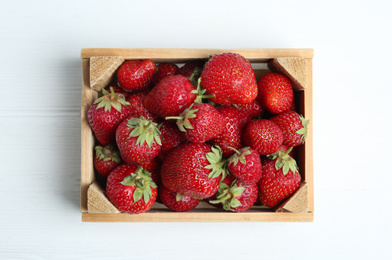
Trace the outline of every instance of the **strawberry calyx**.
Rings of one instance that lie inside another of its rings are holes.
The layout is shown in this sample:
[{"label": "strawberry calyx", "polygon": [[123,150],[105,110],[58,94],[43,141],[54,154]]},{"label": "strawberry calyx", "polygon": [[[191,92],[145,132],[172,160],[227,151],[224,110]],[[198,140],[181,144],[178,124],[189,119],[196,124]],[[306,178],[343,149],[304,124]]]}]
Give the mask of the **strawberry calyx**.
[{"label": "strawberry calyx", "polygon": [[104,147],[99,145],[95,147],[96,155],[98,159],[105,162],[108,161],[112,161],[117,163],[121,162],[121,157],[119,152],[114,144],[109,144],[105,146]]},{"label": "strawberry calyx", "polygon": [[303,136],[301,136],[302,143],[304,143],[307,136],[307,129],[310,122],[310,120],[306,120],[301,114],[300,117],[301,122],[302,126],[304,127],[295,132]]},{"label": "strawberry calyx", "polygon": [[283,174],[286,175],[290,169],[293,173],[298,171],[298,167],[296,161],[289,154],[293,148],[291,147],[286,151],[279,150],[273,154],[267,156],[268,159],[275,160],[275,166],[276,170],[278,170],[282,169]]},{"label": "strawberry calyx", "polygon": [[222,203],[223,207],[226,211],[234,211],[233,208],[235,208],[242,205],[242,204],[236,197],[242,194],[245,189],[245,187],[238,187],[237,183],[232,183],[231,187],[224,183],[221,183],[219,188],[217,192],[217,200],[208,201],[213,204],[215,204]]},{"label": "strawberry calyx", "polygon": [[135,188],[133,195],[133,199],[135,203],[141,199],[143,197],[145,203],[147,204],[151,198],[152,194],[151,188],[157,188],[157,185],[153,182],[151,177],[151,173],[145,170],[140,166],[139,166],[135,172],[136,173],[132,173],[124,178],[120,183],[123,185],[130,186],[136,186],[136,190]]},{"label": "strawberry calyx", "polygon": [[131,104],[130,103],[126,101],[124,95],[119,93],[115,93],[113,87],[110,87],[110,92],[104,89],[102,89],[103,96],[95,100],[94,104],[98,104],[96,108],[97,109],[104,108],[105,112],[109,111],[110,112],[112,107],[118,111],[121,112],[122,105],[126,106]]},{"label": "strawberry calyx", "polygon": [[227,147],[230,149],[236,152],[228,159],[229,163],[234,163],[234,165],[237,165],[238,161],[245,165],[246,164],[246,160],[245,156],[250,154],[253,153],[249,150],[250,148],[251,147],[246,147],[239,150],[236,149],[232,147]]},{"label": "strawberry calyx", "polygon": [[204,168],[213,170],[209,173],[208,177],[209,179],[218,177],[218,176],[222,175],[221,179],[223,180],[226,177],[227,173],[227,160],[223,160],[223,156],[222,151],[219,146],[212,146],[211,148],[211,152],[207,153],[206,156],[207,159],[210,164],[204,167]]},{"label": "strawberry calyx", "polygon": [[176,123],[181,132],[186,132],[186,129],[194,129],[190,122],[189,123],[189,119],[197,117],[195,113],[199,110],[197,109],[192,109],[193,103],[192,105],[183,111],[180,116],[172,116],[164,118],[167,120],[172,119],[177,119],[177,121]]},{"label": "strawberry calyx", "polygon": [[200,81],[201,83],[201,78],[199,78],[197,82],[197,88],[196,90],[192,90],[191,93],[193,93],[197,95],[194,101],[194,103],[202,103],[202,100],[210,98],[215,97],[215,94],[211,95],[207,95],[205,94],[206,90],[201,88]]},{"label": "strawberry calyx", "polygon": [[151,121],[146,119],[146,118],[142,116],[139,118],[130,118],[127,123],[127,126],[134,129],[129,135],[129,138],[134,137],[138,137],[136,144],[141,146],[146,142],[150,149],[154,139],[157,144],[162,145],[160,137],[161,132],[157,126],[157,123]]}]

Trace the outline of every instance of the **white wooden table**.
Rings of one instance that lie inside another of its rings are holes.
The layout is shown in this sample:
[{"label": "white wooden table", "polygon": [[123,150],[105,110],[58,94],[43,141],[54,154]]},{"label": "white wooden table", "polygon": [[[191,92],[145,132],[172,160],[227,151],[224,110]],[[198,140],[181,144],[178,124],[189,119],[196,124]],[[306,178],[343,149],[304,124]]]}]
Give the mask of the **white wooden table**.
[{"label": "white wooden table", "polygon": [[[389,206],[392,175],[388,165],[392,157],[391,110],[392,83],[391,78],[392,40],[389,27],[392,23],[390,1],[330,1],[323,3],[301,0],[262,3],[258,1],[200,1],[189,3],[182,1],[0,1],[0,76],[1,80],[0,125],[0,259],[240,259],[391,259],[390,241],[392,211]],[[94,47],[133,48],[314,48],[314,139],[315,223],[81,223],[80,205],[80,122],[81,72],[80,49]]]}]

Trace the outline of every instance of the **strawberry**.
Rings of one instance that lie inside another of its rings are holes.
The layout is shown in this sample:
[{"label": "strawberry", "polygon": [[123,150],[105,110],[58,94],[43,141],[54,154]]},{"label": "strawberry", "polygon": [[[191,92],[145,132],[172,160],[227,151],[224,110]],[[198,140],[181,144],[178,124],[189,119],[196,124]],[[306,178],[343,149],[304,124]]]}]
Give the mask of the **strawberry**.
[{"label": "strawberry", "polygon": [[219,189],[220,174],[225,175],[226,173],[225,162],[222,161],[222,153],[218,147],[212,147],[207,144],[186,143],[178,146],[171,151],[164,159],[161,169],[161,174],[162,184],[172,191],[195,198],[201,199],[210,197]]},{"label": "strawberry", "polygon": [[217,192],[214,196],[214,200],[210,200],[209,203],[214,204],[221,204],[226,211],[243,212],[247,210],[253,206],[258,197],[258,187],[257,183],[251,184],[247,184],[240,182],[230,175],[227,175],[221,183]]},{"label": "strawberry", "polygon": [[307,134],[307,128],[309,124],[309,120],[307,120],[296,112],[291,110],[286,111],[281,113],[269,119],[274,122],[281,128],[283,134],[284,142],[282,143],[290,147],[294,147],[300,145],[305,141]]},{"label": "strawberry", "polygon": [[178,117],[166,117],[166,119],[177,119],[177,124],[180,130],[185,133],[185,138],[189,141],[195,143],[203,143],[219,135],[223,131],[225,122],[223,117],[215,107],[207,103],[194,103],[188,108]]},{"label": "strawberry", "polygon": [[231,147],[239,150],[242,146],[242,133],[246,125],[250,121],[250,117],[245,114],[236,108],[229,106],[222,106],[217,108],[217,109],[224,119],[224,128],[222,132],[217,136],[211,140],[212,144],[219,146],[223,152],[223,156],[229,157],[236,152],[229,147]]},{"label": "strawberry", "polygon": [[290,109],[293,104],[294,100],[294,94],[291,82],[288,77],[282,74],[278,73],[268,73],[261,77],[258,83],[258,89],[259,93],[258,98],[263,107],[265,107],[270,113],[277,114]]},{"label": "strawberry", "polygon": [[155,85],[159,83],[163,78],[170,76],[176,75],[179,68],[178,67],[178,66],[172,63],[162,63],[157,66],[157,70],[152,80],[153,85]]},{"label": "strawberry", "polygon": [[157,121],[159,117],[146,109],[143,103],[144,98],[147,96],[148,92],[144,91],[139,93],[131,94],[127,100],[127,102],[129,102],[132,113],[134,115],[137,117],[141,117],[142,116],[151,121],[157,122],[155,121]]},{"label": "strawberry", "polygon": [[154,183],[158,185],[160,184],[160,170],[161,164],[155,157],[154,159],[140,162],[137,164],[140,166],[145,170],[149,172]]},{"label": "strawberry", "polygon": [[174,192],[170,190],[163,185],[161,185],[158,190],[159,196],[163,204],[169,208],[170,209],[177,212],[185,212],[195,208],[200,203],[200,199],[196,199],[189,196],[186,196],[179,193]]},{"label": "strawberry", "polygon": [[191,78],[192,74],[200,75],[201,72],[204,66],[205,61],[196,61],[194,62],[190,62],[186,63],[180,68],[179,69],[176,74],[184,76],[189,78],[190,76]]},{"label": "strawberry", "polygon": [[121,154],[121,156],[126,163],[139,163],[145,161],[150,160],[154,158],[158,155],[161,145],[160,132],[157,127],[157,123],[155,123],[142,117],[139,118],[132,115],[124,120],[118,127],[116,133],[116,141]]},{"label": "strawberry", "polygon": [[112,171],[108,177],[107,181],[106,192],[109,199],[118,210],[127,213],[135,214],[144,212],[150,209],[156,200],[157,194],[157,187],[151,178],[151,174],[135,164],[124,164],[119,166]]},{"label": "strawberry", "polygon": [[244,113],[250,116],[250,118],[252,118],[261,117],[264,111],[264,110],[261,105],[257,99],[256,99],[251,102],[246,104],[236,104],[237,108]]},{"label": "strawberry", "polygon": [[169,151],[173,149],[173,148],[186,141],[184,133],[179,130],[177,126],[167,121],[164,121],[158,126],[161,133],[161,142],[162,144],[161,149],[158,155],[158,157],[161,161],[167,155]]},{"label": "strawberry", "polygon": [[186,63],[178,70],[177,74],[180,75],[184,76],[190,79],[191,83],[194,85],[196,85],[198,78],[199,78],[204,66],[205,61],[197,61],[195,62],[190,62]]},{"label": "strawberry", "polygon": [[94,166],[96,170],[102,177],[106,178],[114,168],[121,164],[122,161],[120,155],[119,151],[113,143],[110,144],[105,146],[101,146],[99,145],[95,146],[95,155],[93,161]]},{"label": "strawberry", "polygon": [[105,88],[108,92],[112,91],[109,89],[113,88],[113,90],[115,93],[122,94],[124,95],[125,99],[128,99],[129,97],[132,93],[129,91],[127,91],[123,88],[121,86],[117,81],[116,83],[112,83],[111,85],[106,88]]},{"label": "strawberry", "polygon": [[223,53],[221,54],[215,55],[209,59],[204,68],[201,75],[201,87],[207,91],[206,94],[213,94],[216,96],[210,99],[214,103],[226,105],[235,104],[244,104],[249,103],[257,97],[258,91],[255,75],[251,65],[243,56],[233,53]]},{"label": "strawberry", "polygon": [[249,146],[257,151],[261,155],[266,155],[271,154],[277,151],[277,150],[283,142],[283,135],[282,131],[277,124],[269,120],[265,119],[258,119],[250,122],[246,127],[243,134],[243,142],[245,146]]},{"label": "strawberry", "polygon": [[256,150],[249,147],[245,147],[240,150],[235,150],[235,154],[230,157],[227,165],[228,169],[237,179],[245,184],[254,184],[258,182],[261,177],[262,170],[262,166],[259,155]]},{"label": "strawberry", "polygon": [[154,75],[156,68],[156,64],[151,60],[148,59],[144,60],[129,60],[124,62],[120,67],[117,73],[117,78],[120,84],[123,88],[127,90],[138,91],[142,91],[147,89]]},{"label": "strawberry", "polygon": [[285,199],[291,195],[300,185],[301,177],[297,169],[296,161],[288,155],[291,149],[290,148],[287,152],[280,151],[269,156],[268,155],[269,159],[264,161],[262,167],[263,165],[262,177],[258,183],[260,192],[259,195],[261,203],[269,207],[275,207],[281,203]]},{"label": "strawberry", "polygon": [[196,97],[196,94],[192,91],[196,91],[196,89],[191,83],[188,78],[180,75],[170,76],[163,79],[153,88],[145,98],[143,102],[146,108],[151,112],[163,118],[170,116],[177,116],[181,114],[184,110],[192,104]]},{"label": "strawberry", "polygon": [[128,102],[127,102],[122,94],[115,93],[112,88],[110,93],[104,89],[102,91],[103,95],[94,102],[91,106],[88,111],[88,120],[92,130],[98,140],[102,145],[106,145],[110,143],[115,140],[116,129],[123,119],[127,117],[131,114],[131,110]]}]

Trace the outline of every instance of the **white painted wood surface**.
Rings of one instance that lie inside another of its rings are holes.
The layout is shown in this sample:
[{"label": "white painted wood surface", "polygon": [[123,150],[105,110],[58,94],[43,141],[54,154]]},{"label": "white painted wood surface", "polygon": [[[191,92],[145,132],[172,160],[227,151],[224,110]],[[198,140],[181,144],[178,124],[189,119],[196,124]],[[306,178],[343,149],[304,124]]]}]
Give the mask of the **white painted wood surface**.
[{"label": "white painted wood surface", "polygon": [[[0,259],[238,259],[243,257],[257,259],[392,259],[392,254],[389,249],[392,211],[388,206],[392,173],[387,167],[391,157],[392,138],[391,101],[392,91],[390,66],[392,39],[389,30],[392,19],[389,13],[392,8],[391,1],[330,1],[323,3],[311,1],[228,1],[216,2],[200,0],[191,4],[181,1],[1,1],[0,16],[0,71],[1,87],[0,118]],[[82,223],[79,208],[80,156],[80,119],[81,73],[80,49],[89,47],[242,48],[314,48],[314,113],[315,223]]]}]

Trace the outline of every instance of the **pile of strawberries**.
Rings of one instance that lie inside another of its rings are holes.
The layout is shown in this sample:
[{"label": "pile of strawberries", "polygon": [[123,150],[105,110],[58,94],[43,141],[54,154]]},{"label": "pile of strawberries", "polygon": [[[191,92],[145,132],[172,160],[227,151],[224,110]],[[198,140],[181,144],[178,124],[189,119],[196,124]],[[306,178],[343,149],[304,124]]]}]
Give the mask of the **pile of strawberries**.
[{"label": "pile of strawberries", "polygon": [[267,73],[257,82],[251,64],[241,55],[234,53],[222,53],[211,57],[208,61],[188,62],[181,68],[171,63],[161,63],[157,66],[153,60],[127,60],[118,68],[116,81],[105,89],[88,111],[88,120],[97,140],[100,144],[95,147],[94,165],[97,172],[105,181],[107,198],[121,211],[128,213],[141,213],[149,210],[156,201],[165,205],[173,211],[187,211],[193,209],[203,200],[227,211],[244,212],[255,204],[262,204],[272,208],[278,205],[298,188],[301,180],[295,160],[295,148],[305,141],[308,122],[296,112],[292,84],[286,76],[278,73]]}]

